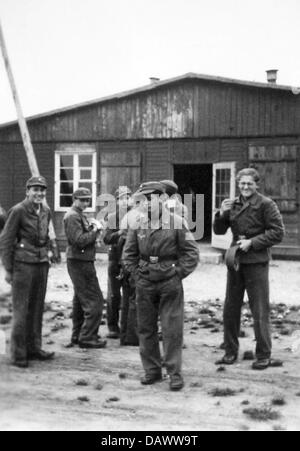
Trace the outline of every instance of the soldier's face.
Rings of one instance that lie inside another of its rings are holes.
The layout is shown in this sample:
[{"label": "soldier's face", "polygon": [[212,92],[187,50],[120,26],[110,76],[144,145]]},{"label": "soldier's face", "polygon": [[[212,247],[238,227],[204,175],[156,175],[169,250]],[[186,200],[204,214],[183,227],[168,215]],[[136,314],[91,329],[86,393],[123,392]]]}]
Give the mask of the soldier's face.
[{"label": "soldier's face", "polygon": [[247,199],[251,197],[256,193],[258,189],[258,185],[257,184],[254,180],[252,176],[243,176],[240,180],[238,185],[242,196]]},{"label": "soldier's face", "polygon": [[147,211],[149,217],[153,217],[151,218],[156,220],[160,213],[162,202],[159,195],[155,194],[148,194],[150,195],[146,195],[143,204],[144,210]]},{"label": "soldier's face", "polygon": [[74,203],[77,208],[82,211],[84,211],[90,206],[91,200],[89,199],[76,199]]},{"label": "soldier's face", "polygon": [[125,209],[129,206],[130,196],[128,195],[123,195],[125,196],[121,196],[118,201],[118,204],[121,209]]},{"label": "soldier's face", "polygon": [[42,187],[36,186],[34,186],[27,189],[26,194],[29,201],[38,206],[42,204],[45,199],[46,195],[46,189]]}]

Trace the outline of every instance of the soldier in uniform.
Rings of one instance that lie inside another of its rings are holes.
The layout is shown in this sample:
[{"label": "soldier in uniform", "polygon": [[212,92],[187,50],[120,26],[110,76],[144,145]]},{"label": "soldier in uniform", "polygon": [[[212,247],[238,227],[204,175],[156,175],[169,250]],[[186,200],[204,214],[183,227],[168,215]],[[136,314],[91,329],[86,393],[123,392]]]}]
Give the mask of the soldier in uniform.
[{"label": "soldier in uniform", "polygon": [[105,347],[107,341],[99,339],[98,332],[101,323],[104,300],[99,284],[94,263],[96,255],[96,242],[102,228],[101,224],[93,218],[90,222],[83,213],[90,204],[91,198],[91,191],[85,188],[79,188],[73,195],[73,206],[66,214],[64,218],[65,233],[67,238],[68,246],[66,251],[68,272],[72,281],[74,289],[73,308],[73,328],[70,346],[78,344],[82,348],[92,348],[96,349]]},{"label": "soldier in uniform", "polygon": [[[121,261],[122,247],[120,241],[123,234],[125,233],[119,228],[122,220],[129,210],[129,201],[132,193],[130,189],[124,186],[119,188],[115,194],[116,204],[116,208],[114,212],[108,215],[105,232],[103,238],[103,242],[109,246],[108,257],[109,257],[108,274],[108,278],[109,294],[107,302],[107,322],[109,331],[107,337],[112,339],[116,339],[120,338],[120,326],[119,322],[122,294],[121,296],[121,291],[123,291],[123,305],[127,300],[128,288],[121,270]],[[125,345],[125,337],[121,337],[121,343],[123,340]]]},{"label": "soldier in uniform", "polygon": [[141,381],[142,385],[150,385],[162,379],[162,361],[159,347],[158,330],[158,316],[161,320],[165,363],[170,379],[170,390],[181,390],[184,385],[182,374],[182,356],[183,334],[184,312],[182,279],[188,276],[197,266],[199,259],[199,251],[192,235],[186,227],[183,219],[177,216],[164,211],[163,201],[160,197],[164,192],[163,186],[158,182],[149,182],[142,185],[139,192],[143,199],[144,207],[147,214],[142,218],[138,227],[129,229],[128,235],[123,254],[123,264],[126,270],[130,272],[135,279],[136,285],[136,297],[138,317],[138,328],[140,344],[140,352],[145,374]]},{"label": "soldier in uniform", "polygon": [[160,183],[162,184],[164,189],[167,196],[165,207],[171,211],[172,213],[182,217],[187,221],[188,221],[188,210],[186,206],[182,203],[178,196],[178,185],[172,180],[162,180]]},{"label": "soldier in uniform", "polygon": [[282,240],[284,235],[284,227],[278,207],[272,200],[257,192],[260,179],[258,172],[252,168],[248,168],[239,172],[237,176],[238,185],[240,190],[240,196],[233,200],[227,199],[222,203],[221,210],[216,214],[213,231],[217,234],[225,234],[230,227],[233,234],[233,244],[226,257],[228,269],[227,289],[224,310],[224,338],[225,356],[217,363],[224,364],[232,364],[237,360],[239,347],[238,337],[240,329],[241,312],[245,290],[247,291],[254,322],[254,328],[257,345],[256,350],[256,360],[253,364],[253,369],[262,370],[275,363],[271,358],[271,340],[269,320],[270,303],[269,298],[269,271],[270,249],[273,245],[279,244]]},{"label": "soldier in uniform", "polygon": [[48,255],[49,239],[49,225],[51,217],[50,210],[44,203],[46,194],[47,184],[44,177],[31,177],[26,184],[26,199],[12,208],[9,213],[5,226],[0,239],[0,248],[3,264],[6,271],[6,281],[12,284],[13,310],[13,320],[11,340],[11,360],[13,365],[23,368],[28,367],[28,359],[48,360],[53,358],[54,354],[42,350],[42,322],[49,267]]},{"label": "soldier in uniform", "polygon": [[[123,297],[121,313],[121,345],[139,346],[138,330],[137,323],[136,289],[134,277],[122,265],[123,283]],[[142,217],[146,217],[141,210],[139,202],[135,202],[134,196],[132,199],[133,204],[133,208],[125,215],[120,224],[121,232],[119,243],[119,247],[122,252],[124,251],[124,247],[126,242],[129,230],[131,228],[135,229],[139,223]],[[122,255],[121,260],[122,262]]]}]

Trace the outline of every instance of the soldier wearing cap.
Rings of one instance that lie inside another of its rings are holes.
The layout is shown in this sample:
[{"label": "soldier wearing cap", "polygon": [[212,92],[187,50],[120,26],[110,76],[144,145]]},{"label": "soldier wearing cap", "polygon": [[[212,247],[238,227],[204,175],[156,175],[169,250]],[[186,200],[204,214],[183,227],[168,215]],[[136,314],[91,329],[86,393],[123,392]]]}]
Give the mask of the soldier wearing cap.
[{"label": "soldier wearing cap", "polygon": [[160,182],[164,188],[167,197],[165,201],[165,208],[166,208],[172,212],[172,213],[182,217],[187,221],[188,219],[188,209],[181,201],[178,195],[178,185],[172,180],[163,180]]},{"label": "soldier wearing cap", "polygon": [[272,346],[269,319],[270,304],[269,297],[269,270],[270,248],[282,241],[284,234],[284,227],[281,215],[277,206],[274,201],[258,192],[260,177],[257,171],[251,167],[238,172],[237,179],[241,195],[235,199],[226,199],[222,204],[221,209],[216,215],[214,225],[214,232],[219,235],[224,234],[230,227],[234,236],[231,249],[227,252],[226,261],[228,268],[228,272],[226,296],[224,308],[224,333],[225,355],[218,363],[232,365],[238,358],[239,343],[238,338],[240,329],[241,313],[245,290],[247,292],[254,321],[254,329],[256,341],[256,360],[253,364],[253,370],[263,370],[274,363],[271,358]]},{"label": "soldier wearing cap", "polygon": [[192,235],[186,227],[183,218],[165,211],[161,197],[164,192],[163,186],[158,182],[149,182],[143,184],[136,195],[141,197],[145,213],[137,226],[129,229],[128,235],[123,254],[123,264],[126,270],[132,273],[136,283],[136,297],[138,316],[138,328],[140,344],[140,352],[145,374],[141,381],[142,385],[149,385],[162,380],[162,361],[159,348],[158,329],[158,316],[161,320],[165,363],[170,379],[170,390],[179,390],[183,388],[184,384],[182,376],[182,357],[184,310],[182,280],[195,270],[199,260],[199,252]]},{"label": "soldier wearing cap", "polygon": [[6,281],[12,284],[13,308],[13,321],[11,341],[11,360],[13,365],[24,368],[28,366],[28,361],[33,359],[44,360],[53,359],[54,353],[42,351],[42,322],[49,267],[48,255],[49,237],[49,225],[51,217],[50,209],[44,203],[46,195],[47,183],[43,176],[29,178],[26,185],[26,199],[12,208],[9,213],[5,226],[0,238],[0,248],[3,264],[6,271]]},{"label": "soldier wearing cap", "polygon": [[82,348],[92,348],[96,349],[105,347],[106,341],[99,339],[98,332],[102,318],[104,299],[99,284],[94,263],[96,255],[96,242],[102,228],[101,224],[94,219],[88,220],[84,212],[89,205],[91,200],[91,193],[89,189],[84,188],[80,188],[73,193],[73,205],[64,218],[64,226],[68,244],[66,252],[68,272],[72,281],[74,289],[73,308],[73,328],[70,346],[78,344]]},{"label": "soldier wearing cap", "polygon": [[126,229],[121,229],[121,223],[123,219],[131,209],[130,204],[130,200],[132,193],[128,187],[124,186],[119,188],[115,193],[116,205],[115,211],[108,215],[105,232],[103,238],[104,243],[109,246],[109,253],[108,280],[109,292],[107,308],[107,321],[109,331],[107,337],[113,339],[120,338],[121,345],[138,345],[138,342],[135,330],[131,331],[128,322],[129,305],[131,297],[136,295],[134,294],[127,275],[122,270],[121,260],[122,252],[126,238]]}]

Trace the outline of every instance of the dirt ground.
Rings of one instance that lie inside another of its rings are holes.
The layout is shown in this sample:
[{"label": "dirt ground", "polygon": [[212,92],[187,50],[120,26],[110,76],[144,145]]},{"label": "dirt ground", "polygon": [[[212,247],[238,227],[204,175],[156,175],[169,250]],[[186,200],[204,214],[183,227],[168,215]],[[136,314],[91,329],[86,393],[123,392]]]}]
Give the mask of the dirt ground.
[{"label": "dirt ground", "polygon": [[[64,263],[51,269],[44,322],[44,348],[56,351],[56,360],[44,363],[35,362],[26,370],[9,367],[7,354],[0,357],[0,430],[83,430],[106,431],[155,430],[159,431],[186,430],[197,431],[300,430],[300,262],[283,262],[275,261],[271,263],[272,313],[274,356],[284,360],[284,366],[257,373],[251,369],[251,361],[243,361],[244,351],[254,351],[252,320],[246,305],[243,311],[243,323],[240,358],[237,364],[218,371],[215,361],[222,356],[222,305],[224,296],[226,271],[223,265],[199,265],[197,271],[185,281],[185,306],[186,310],[184,364],[185,389],[178,393],[169,392],[167,380],[147,388],[140,385],[139,379],[142,373],[138,349],[133,347],[120,347],[118,341],[109,340],[106,349],[96,350],[66,349],[64,346],[70,338],[72,289]],[[0,326],[9,339],[10,326],[8,287],[3,280],[3,270],[0,269]],[[101,285],[106,295],[106,272],[107,264],[105,256],[100,256],[96,264]],[[247,409],[259,409],[254,412],[255,418],[250,418]],[[104,337],[108,329],[102,324],[100,334]],[[264,417],[259,422],[258,413]]]}]

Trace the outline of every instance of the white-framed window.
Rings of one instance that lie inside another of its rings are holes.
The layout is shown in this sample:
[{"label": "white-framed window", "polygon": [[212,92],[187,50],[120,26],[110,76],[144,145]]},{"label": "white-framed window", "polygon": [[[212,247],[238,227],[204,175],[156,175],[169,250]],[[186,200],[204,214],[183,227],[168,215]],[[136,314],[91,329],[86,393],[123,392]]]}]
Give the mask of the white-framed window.
[{"label": "white-framed window", "polygon": [[220,209],[223,201],[227,198],[231,198],[235,197],[236,179],[235,181],[236,173],[236,164],[233,162],[225,162],[221,163],[217,163],[213,165],[213,213]]},{"label": "white-framed window", "polygon": [[96,210],[97,170],[97,154],[94,148],[86,146],[82,146],[73,146],[64,150],[57,150],[55,153],[55,211],[67,211],[72,205],[72,193],[80,187],[88,188],[92,193],[92,202],[87,211],[93,212]]},{"label": "white-framed window", "polygon": [[[221,162],[213,165],[213,203],[212,207],[213,211],[213,218],[217,211],[221,206],[222,202],[227,198],[234,199],[236,194],[236,162]],[[228,229],[227,233],[223,235],[215,235],[213,230],[212,233],[212,246],[219,249],[228,249],[232,241],[232,233],[230,229]]]}]

